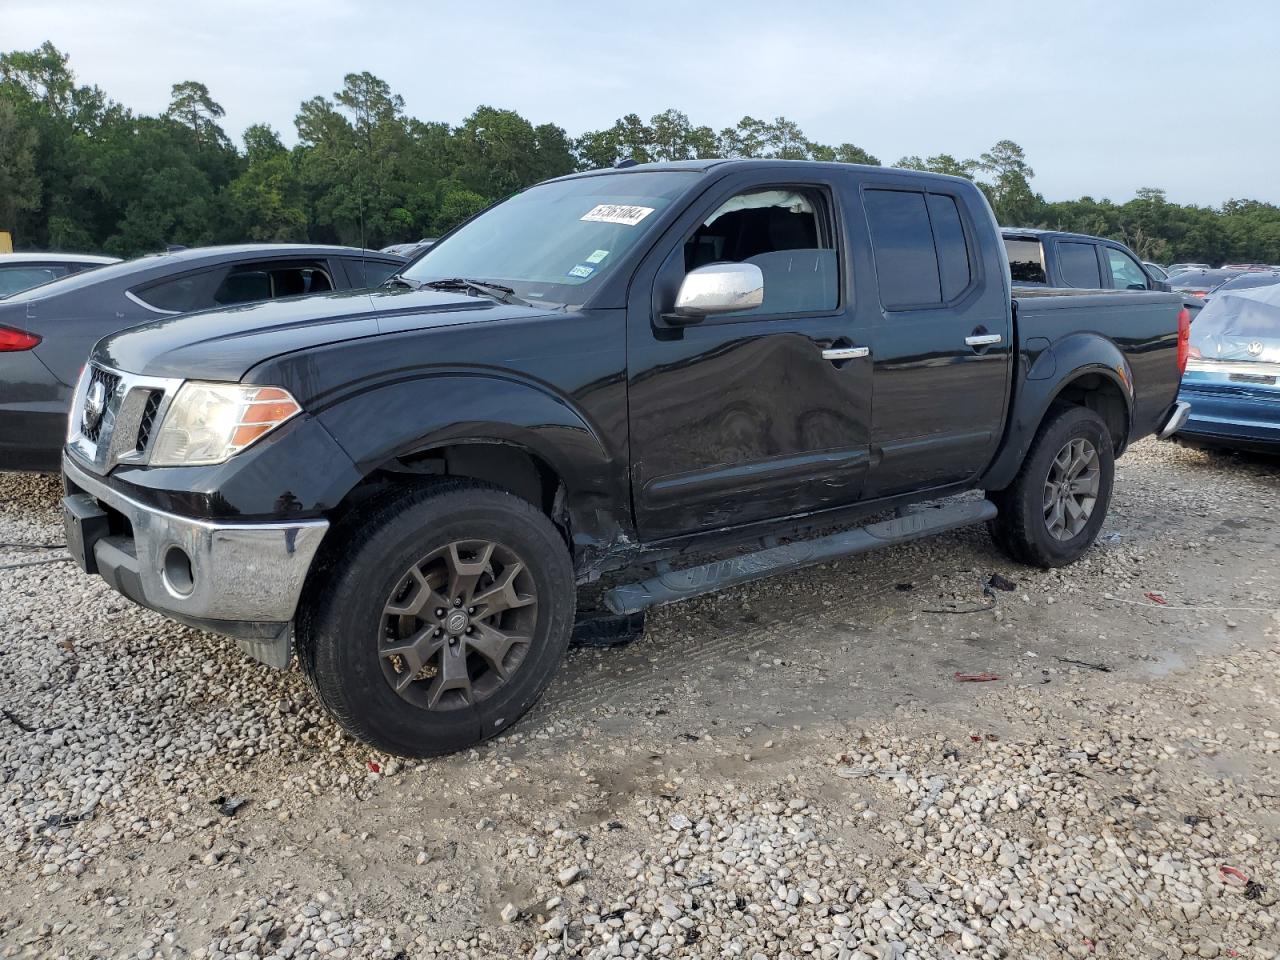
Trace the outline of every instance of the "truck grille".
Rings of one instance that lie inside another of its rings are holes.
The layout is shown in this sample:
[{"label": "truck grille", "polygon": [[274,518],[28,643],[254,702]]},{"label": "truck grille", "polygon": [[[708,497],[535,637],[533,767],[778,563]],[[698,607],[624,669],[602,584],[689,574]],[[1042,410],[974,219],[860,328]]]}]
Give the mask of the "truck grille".
[{"label": "truck grille", "polygon": [[145,451],[149,442],[158,411],[165,394],[163,390],[150,390],[139,423],[135,445],[136,452],[141,453]]},{"label": "truck grille", "polygon": [[101,435],[107,409],[119,385],[121,378],[119,374],[93,366],[90,373],[86,397],[94,397],[97,402],[92,407],[86,399],[81,426],[81,433],[92,442],[96,443]]}]

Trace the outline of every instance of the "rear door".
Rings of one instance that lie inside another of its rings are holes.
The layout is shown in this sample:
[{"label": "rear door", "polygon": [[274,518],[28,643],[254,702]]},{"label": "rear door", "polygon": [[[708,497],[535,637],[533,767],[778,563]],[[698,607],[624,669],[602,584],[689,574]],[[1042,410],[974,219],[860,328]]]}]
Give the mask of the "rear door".
[{"label": "rear door", "polygon": [[[874,393],[871,439],[872,462],[863,495],[871,499],[973,479],[987,464],[997,448],[1004,420],[1011,353],[1010,300],[1004,279],[1005,252],[989,229],[978,230],[990,215],[967,193],[936,181],[923,188],[918,180],[896,180],[875,176],[865,181],[861,195],[869,237],[870,275],[859,300],[860,320],[871,327]],[[986,251],[977,241],[990,236]]]},{"label": "rear door", "polygon": [[[668,230],[635,275],[628,307],[628,396],[634,509],[640,537],[653,540],[813,512],[858,501],[867,465],[871,386],[869,359],[830,353],[866,344],[848,281],[848,234],[838,192],[847,180],[829,169],[817,168],[797,178],[794,168],[775,180],[762,171],[726,177],[705,192]],[[765,282],[764,304],[758,308],[678,326],[664,319],[688,270],[715,262],[752,262],[761,268]]]}]

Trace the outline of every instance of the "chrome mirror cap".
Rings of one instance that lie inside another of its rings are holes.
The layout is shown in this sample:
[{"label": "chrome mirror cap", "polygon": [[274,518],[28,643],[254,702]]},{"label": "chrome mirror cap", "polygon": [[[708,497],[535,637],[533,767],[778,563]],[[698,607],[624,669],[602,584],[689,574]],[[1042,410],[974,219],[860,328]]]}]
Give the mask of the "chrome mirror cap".
[{"label": "chrome mirror cap", "polygon": [[748,310],[761,306],[764,294],[764,279],[761,269],[753,263],[713,263],[694,269],[685,276],[676,298],[675,314],[682,317],[698,318],[713,314]]}]

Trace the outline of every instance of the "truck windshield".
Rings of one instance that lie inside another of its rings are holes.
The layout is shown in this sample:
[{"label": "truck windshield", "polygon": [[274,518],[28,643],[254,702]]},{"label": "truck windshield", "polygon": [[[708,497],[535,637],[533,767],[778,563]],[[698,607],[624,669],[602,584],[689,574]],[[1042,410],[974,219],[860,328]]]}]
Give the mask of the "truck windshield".
[{"label": "truck windshield", "polygon": [[407,280],[423,283],[455,277],[504,284],[525,300],[574,306],[581,305],[599,285],[599,280],[655,225],[664,209],[693,183],[694,172],[664,171],[591,176],[541,184],[514,196],[477,217],[440,242],[401,273]]}]

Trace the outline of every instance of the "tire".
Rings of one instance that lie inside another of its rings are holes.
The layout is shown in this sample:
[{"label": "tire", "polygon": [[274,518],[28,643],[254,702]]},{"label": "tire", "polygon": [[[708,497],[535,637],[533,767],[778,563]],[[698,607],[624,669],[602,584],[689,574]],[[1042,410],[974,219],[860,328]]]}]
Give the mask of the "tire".
[{"label": "tire", "polygon": [[[532,707],[549,683],[568,644],[575,619],[576,587],[569,551],[558,529],[533,504],[504,491],[474,482],[444,481],[392,494],[357,509],[333,530],[322,561],[308,586],[298,619],[297,644],[300,663],[321,703],[349,735],[386,752],[407,757],[437,756],[472,747],[509,728]],[[476,600],[475,606],[435,605],[453,593]]]},{"label": "tire", "polygon": [[[1006,489],[986,493],[1000,512],[987,526],[997,546],[1009,557],[1024,564],[1051,569],[1073,563],[1093,544],[1107,515],[1114,478],[1114,442],[1104,420],[1092,410],[1081,406],[1053,407],[1039,429],[1015,479]],[[1069,475],[1078,463],[1082,465],[1060,499],[1057,494],[1065,485],[1053,479]],[[1092,461],[1086,460],[1087,450],[1092,450]]]}]

